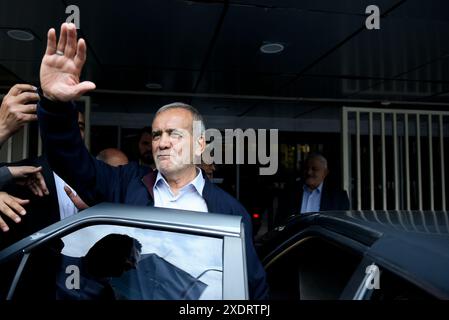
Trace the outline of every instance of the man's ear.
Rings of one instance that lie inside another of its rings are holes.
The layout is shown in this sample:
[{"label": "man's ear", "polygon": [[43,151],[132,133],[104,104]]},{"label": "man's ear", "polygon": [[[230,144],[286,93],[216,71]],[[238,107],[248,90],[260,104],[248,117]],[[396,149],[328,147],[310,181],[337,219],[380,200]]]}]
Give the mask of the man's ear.
[{"label": "man's ear", "polygon": [[196,156],[202,156],[200,155],[204,152],[206,145],[206,140],[204,135],[202,135],[197,139],[195,147],[195,151],[194,151]]}]

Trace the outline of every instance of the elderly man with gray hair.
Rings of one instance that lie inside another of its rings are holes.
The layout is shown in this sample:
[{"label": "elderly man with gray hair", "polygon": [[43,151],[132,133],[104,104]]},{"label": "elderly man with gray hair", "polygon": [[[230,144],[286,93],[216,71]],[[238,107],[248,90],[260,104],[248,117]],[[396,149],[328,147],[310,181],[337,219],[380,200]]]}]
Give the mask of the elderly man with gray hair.
[{"label": "elderly man with gray hair", "polygon": [[311,153],[304,162],[302,178],[284,197],[280,202],[280,208],[276,218],[277,223],[280,223],[289,216],[303,213],[324,211],[341,210],[349,210],[350,206],[347,191],[332,187],[325,182],[325,180],[329,172],[327,159],[320,153]]},{"label": "elderly man with gray hair", "polygon": [[179,102],[162,107],[155,115],[152,125],[152,151],[157,170],[135,164],[130,164],[116,168],[94,158],[90,155],[82,142],[76,121],[76,114],[72,101],[89,91],[95,89],[95,84],[87,81],[80,83],[79,77],[86,58],[86,43],[81,39],[77,42],[76,25],[64,23],[61,28],[60,38],[58,43],[55,30],[51,28],[48,33],[47,49],[41,65],[40,75],[41,85],[39,92],[41,99],[38,106],[38,116],[43,143],[48,151],[48,157],[53,169],[75,188],[89,206],[101,201],[126,203],[144,206],[151,206],[236,215],[241,216],[245,230],[249,293],[251,299],[266,299],[268,295],[265,272],[256,254],[252,239],[252,229],[250,217],[243,206],[234,198],[209,181],[197,167],[193,159],[201,155],[205,148],[205,135],[194,133],[194,120],[201,122],[200,131],[204,131],[204,124],[198,111],[191,106]]}]

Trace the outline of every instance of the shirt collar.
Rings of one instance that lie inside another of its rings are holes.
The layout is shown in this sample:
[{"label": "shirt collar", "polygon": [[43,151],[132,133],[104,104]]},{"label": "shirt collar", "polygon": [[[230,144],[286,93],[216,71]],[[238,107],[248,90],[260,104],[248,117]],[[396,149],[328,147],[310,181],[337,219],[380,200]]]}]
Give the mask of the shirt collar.
[{"label": "shirt collar", "polygon": [[305,192],[312,193],[312,192],[316,191],[321,194],[323,186],[323,181],[317,188],[312,191],[309,188],[306,184],[303,185],[303,189]]},{"label": "shirt collar", "polygon": [[[197,192],[198,192],[201,196],[205,185],[205,180],[202,174],[202,170],[201,170],[197,168],[196,169],[198,172],[197,176],[189,183],[180,190],[184,190],[190,186],[193,186]],[[158,171],[156,179],[154,186],[156,186],[160,183],[161,179],[163,184],[164,183],[171,191],[169,184],[168,183],[161,173]]]}]

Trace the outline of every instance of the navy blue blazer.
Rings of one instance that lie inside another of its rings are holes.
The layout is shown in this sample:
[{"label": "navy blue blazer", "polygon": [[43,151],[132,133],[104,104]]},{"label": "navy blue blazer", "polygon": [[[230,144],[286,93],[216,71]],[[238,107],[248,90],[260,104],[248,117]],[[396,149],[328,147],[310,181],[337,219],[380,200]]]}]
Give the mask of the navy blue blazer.
[{"label": "navy blue blazer", "polygon": [[[41,96],[38,106],[38,119],[43,143],[51,168],[76,190],[80,196],[87,204],[92,205],[102,201],[149,206],[154,206],[153,191],[157,171],[149,171],[148,167],[143,167],[135,163],[118,167],[112,167],[92,157],[85,147],[80,135],[77,120],[77,109],[73,103],[54,103]],[[252,227],[250,217],[246,210],[238,201],[205,178],[205,184],[202,195],[210,212],[242,216],[245,232],[248,279],[250,299],[268,299],[268,291],[265,272],[255,250],[252,239]]]},{"label": "navy blue blazer", "polygon": [[[280,201],[279,209],[276,216],[275,224],[279,224],[291,215],[299,214],[302,206],[303,193],[304,189],[304,185],[300,180],[286,192]],[[320,203],[320,211],[346,210],[350,210],[350,202],[346,191],[341,189],[330,187],[324,180]]]}]

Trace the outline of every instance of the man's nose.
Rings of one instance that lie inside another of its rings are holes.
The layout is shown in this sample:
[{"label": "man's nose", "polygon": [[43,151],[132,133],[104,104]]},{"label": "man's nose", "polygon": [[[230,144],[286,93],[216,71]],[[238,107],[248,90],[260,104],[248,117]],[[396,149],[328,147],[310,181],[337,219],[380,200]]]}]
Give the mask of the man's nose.
[{"label": "man's nose", "polygon": [[159,144],[159,148],[162,149],[164,149],[169,148],[171,143],[169,135],[167,133],[163,133],[160,138]]}]

